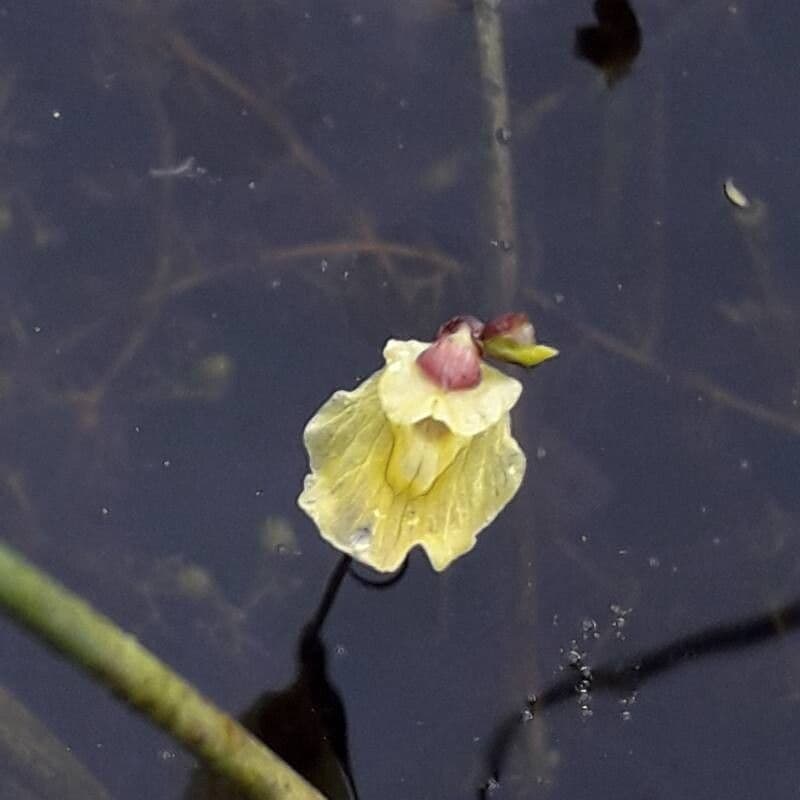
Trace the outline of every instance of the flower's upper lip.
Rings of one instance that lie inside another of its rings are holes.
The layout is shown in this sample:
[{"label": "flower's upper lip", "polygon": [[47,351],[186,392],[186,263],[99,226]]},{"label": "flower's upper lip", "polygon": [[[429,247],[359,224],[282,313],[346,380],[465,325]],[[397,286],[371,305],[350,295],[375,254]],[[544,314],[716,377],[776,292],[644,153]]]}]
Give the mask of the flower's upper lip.
[{"label": "flower's upper lip", "polygon": [[456,435],[475,436],[493,425],[515,405],[523,388],[518,381],[486,364],[481,364],[481,382],[473,388],[446,392],[426,378],[416,363],[417,357],[431,344],[414,340],[405,341],[389,340],[384,349],[386,367],[380,376],[378,390],[381,405],[389,421],[398,425],[410,425],[427,418],[432,418],[445,424]]}]

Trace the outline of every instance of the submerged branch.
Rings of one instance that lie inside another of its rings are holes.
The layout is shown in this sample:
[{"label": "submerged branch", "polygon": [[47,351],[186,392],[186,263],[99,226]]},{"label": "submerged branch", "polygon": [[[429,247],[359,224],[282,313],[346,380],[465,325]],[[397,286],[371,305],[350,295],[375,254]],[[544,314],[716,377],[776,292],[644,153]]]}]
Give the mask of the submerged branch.
[{"label": "submerged branch", "polygon": [[500,270],[499,278],[486,281],[492,287],[495,295],[493,305],[499,308],[510,307],[516,286],[518,269],[516,226],[513,187],[513,170],[510,146],[510,113],[506,83],[502,23],[498,0],[475,0],[474,6],[477,46],[479,54],[485,121],[488,132],[488,173],[487,178],[493,241],[497,242],[497,254]]},{"label": "submerged branch", "polygon": [[322,180],[331,180],[331,175],[328,169],[304,143],[288,118],[277,108],[254,92],[223,66],[214,62],[199,51],[186,37],[179,33],[173,33],[167,36],[168,44],[174,54],[184,65],[201,73],[254,111],[261,120],[285,142],[294,159],[310,174]]},{"label": "submerged branch", "polygon": [[28,629],[68,659],[96,677],[122,699],[170,734],[217,772],[232,781],[252,800],[324,800],[321,795],[285,763],[230,717],[218,709],[135,640],[83,601],[0,543],[0,604],[14,620]]}]

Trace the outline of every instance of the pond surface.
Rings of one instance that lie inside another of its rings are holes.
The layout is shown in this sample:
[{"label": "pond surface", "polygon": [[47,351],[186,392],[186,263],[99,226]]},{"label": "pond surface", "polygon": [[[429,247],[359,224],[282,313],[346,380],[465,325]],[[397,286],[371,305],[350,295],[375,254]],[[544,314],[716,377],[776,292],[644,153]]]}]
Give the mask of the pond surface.
[{"label": "pond surface", "polygon": [[[127,2],[61,2],[0,5],[2,136],[0,199],[0,504],[4,539],[109,615],[221,705],[268,732],[291,730],[268,717],[280,706],[308,737],[303,715],[322,693],[330,707],[327,757],[350,769],[360,800],[496,798],[790,797],[800,791],[796,752],[800,543],[800,308],[796,62],[797,4],[786,0],[646,0],[598,3],[599,27],[589,1],[505,0],[493,35],[504,44],[509,117],[498,131],[486,115],[503,93],[488,96],[472,4],[455,0]],[[443,320],[465,311],[487,318],[509,309],[526,310],[559,358],[520,378],[526,387],[512,419],[529,464],[522,490],[468,554],[440,575],[415,550],[401,579],[381,591],[344,576],[324,621],[314,616],[340,559],[295,504],[307,466],[301,430],[334,389],[349,388],[377,369],[387,337],[429,339]],[[181,798],[192,780],[193,758],[7,620],[0,625],[0,684],[10,699],[0,721],[34,740],[68,756],[53,759],[52,781],[4,783],[0,797],[73,797]],[[503,168],[513,181],[513,215],[498,213],[498,199],[511,197]],[[188,796],[231,796],[194,783]]]}]

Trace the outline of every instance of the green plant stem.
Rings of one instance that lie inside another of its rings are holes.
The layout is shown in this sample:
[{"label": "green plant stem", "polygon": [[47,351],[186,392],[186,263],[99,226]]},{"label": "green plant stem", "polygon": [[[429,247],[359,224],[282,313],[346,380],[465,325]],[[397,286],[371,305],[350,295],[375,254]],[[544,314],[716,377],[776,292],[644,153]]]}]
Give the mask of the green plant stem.
[{"label": "green plant stem", "polygon": [[233,782],[253,800],[324,800],[322,795],[232,718],[218,709],[129,635],[68,590],[0,543],[0,604],[14,619],[71,661],[92,674],[122,699],[166,731],[215,770]]}]

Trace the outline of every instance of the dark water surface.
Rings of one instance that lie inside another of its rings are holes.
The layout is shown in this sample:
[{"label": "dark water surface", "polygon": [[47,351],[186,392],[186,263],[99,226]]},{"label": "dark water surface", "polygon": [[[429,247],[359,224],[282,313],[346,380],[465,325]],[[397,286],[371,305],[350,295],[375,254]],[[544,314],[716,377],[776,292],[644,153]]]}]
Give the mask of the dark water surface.
[{"label": "dark water surface", "polygon": [[[589,1],[506,0],[503,7],[517,232],[511,256],[494,246],[482,90],[472,4],[446,1],[38,1],[0,4],[0,253],[0,502],[2,537],[128,629],[226,709],[256,717],[288,686],[295,722],[327,692],[334,744],[345,739],[360,800],[453,800],[486,794],[498,798],[785,798],[800,794],[797,607],[800,588],[800,228],[796,33],[800,11],[790,0],[639,0],[616,27],[623,3],[599,3],[601,23],[578,59],[575,28],[594,25]],[[519,273],[501,287],[562,356],[527,376],[513,426],[530,462],[523,489],[468,555],[439,575],[415,552],[402,579],[380,592],[345,576],[323,625],[312,622],[338,558],[295,504],[306,468],[301,429],[325,398],[379,368],[385,338],[426,338],[455,312],[493,316],[502,260],[517,257]],[[0,797],[88,797],[83,767],[115,798],[180,798],[189,786],[193,761],[166,738],[10,623],[0,625],[0,684],[72,757],[28,795],[6,780]],[[722,192],[729,177],[750,201],[740,210]],[[298,642],[306,624],[303,679],[296,683]],[[20,729],[0,704],[0,728]],[[538,696],[531,721],[523,715],[529,695]]]}]

